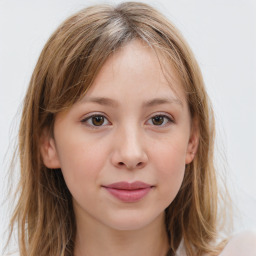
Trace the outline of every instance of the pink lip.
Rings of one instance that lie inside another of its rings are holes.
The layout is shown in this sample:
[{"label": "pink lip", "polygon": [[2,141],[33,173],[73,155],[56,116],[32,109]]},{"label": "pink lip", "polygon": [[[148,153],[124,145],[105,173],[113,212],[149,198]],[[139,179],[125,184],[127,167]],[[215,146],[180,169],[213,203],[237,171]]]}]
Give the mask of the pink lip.
[{"label": "pink lip", "polygon": [[145,183],[143,182],[137,181],[132,183],[126,182],[119,182],[111,184],[104,186],[103,187],[114,196],[124,202],[135,202],[141,199],[146,196],[153,186]]}]

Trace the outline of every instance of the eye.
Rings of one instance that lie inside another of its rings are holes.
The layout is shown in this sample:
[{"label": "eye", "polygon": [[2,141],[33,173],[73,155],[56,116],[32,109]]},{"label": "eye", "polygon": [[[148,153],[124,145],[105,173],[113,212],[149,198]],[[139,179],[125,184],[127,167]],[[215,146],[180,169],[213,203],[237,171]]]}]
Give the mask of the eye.
[{"label": "eye", "polygon": [[168,124],[169,123],[173,122],[173,121],[169,116],[165,115],[156,115],[152,117],[148,120],[148,122],[150,125],[159,126],[164,126]]},{"label": "eye", "polygon": [[94,115],[90,115],[92,116],[87,117],[81,121],[83,123],[89,126],[96,127],[105,126],[110,124],[110,123],[106,117],[102,115],[96,114]]}]

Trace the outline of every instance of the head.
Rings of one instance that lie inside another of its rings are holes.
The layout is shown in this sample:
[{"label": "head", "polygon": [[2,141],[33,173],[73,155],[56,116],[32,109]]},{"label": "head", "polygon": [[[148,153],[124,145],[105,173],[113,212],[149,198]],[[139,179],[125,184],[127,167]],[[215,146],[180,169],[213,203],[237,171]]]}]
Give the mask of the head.
[{"label": "head", "polygon": [[[214,253],[209,243],[215,239],[216,231],[216,212],[217,192],[215,174],[213,166],[214,121],[208,98],[198,64],[185,41],[176,28],[161,14],[147,5],[139,3],[123,3],[116,7],[105,5],[95,6],[82,10],[65,21],[54,33],[46,44],[40,56],[32,77],[24,103],[24,108],[20,128],[19,146],[20,150],[21,172],[21,196],[18,207],[23,209],[23,214],[15,213],[21,227],[28,227],[29,255],[47,255],[52,254],[71,255],[73,248],[76,231],[75,217],[72,196],[65,181],[59,159],[54,158],[56,151],[48,151],[50,145],[56,141],[57,137],[56,131],[62,116],[66,114],[89,95],[93,94],[106,68],[106,63],[115,63],[116,59],[121,58],[128,51],[139,49],[153,58],[161,74],[161,78],[170,89],[176,99],[182,101],[188,115],[188,145],[184,168],[178,187],[170,203],[165,210],[165,218],[166,230],[169,236],[171,250],[175,251],[183,237],[188,254],[193,255],[195,247],[199,256],[206,252]],[[45,228],[50,232],[42,232]],[[25,233],[21,233],[21,237],[25,237]],[[117,160],[118,164],[124,162]]]}]

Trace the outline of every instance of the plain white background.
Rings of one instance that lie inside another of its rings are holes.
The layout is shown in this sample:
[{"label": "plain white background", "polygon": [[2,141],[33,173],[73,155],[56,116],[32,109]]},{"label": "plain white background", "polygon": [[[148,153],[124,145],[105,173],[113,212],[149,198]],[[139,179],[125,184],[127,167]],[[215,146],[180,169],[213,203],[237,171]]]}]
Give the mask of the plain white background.
[{"label": "plain white background", "polygon": [[[215,109],[217,129],[217,162],[221,169],[225,167],[227,174],[227,180],[235,206],[235,232],[245,229],[256,229],[256,0],[246,0],[159,0],[157,1],[142,1],[153,5],[166,15],[182,32],[194,52],[202,70],[206,85]],[[0,252],[3,247],[3,239],[6,235],[7,224],[9,219],[8,204],[4,203],[4,199],[9,196],[6,189],[8,166],[13,149],[11,145],[16,141],[21,104],[34,66],[41,51],[46,41],[58,25],[68,16],[78,10],[89,5],[106,1],[58,0],[46,0],[42,1],[34,0],[0,0]],[[109,3],[117,3],[121,1],[107,1]]]}]

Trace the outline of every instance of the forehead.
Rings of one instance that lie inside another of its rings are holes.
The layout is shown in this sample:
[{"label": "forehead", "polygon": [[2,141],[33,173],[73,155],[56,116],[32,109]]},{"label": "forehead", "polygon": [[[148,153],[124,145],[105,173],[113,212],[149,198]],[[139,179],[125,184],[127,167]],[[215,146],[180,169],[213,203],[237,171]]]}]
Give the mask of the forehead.
[{"label": "forehead", "polygon": [[129,96],[133,97],[134,94],[143,96],[143,100],[150,100],[151,98],[156,96],[166,98],[168,96],[181,102],[186,103],[185,96],[181,80],[178,75],[172,64],[163,58],[151,47],[139,40],[134,40],[119,49],[109,57],[99,72],[90,88],[86,93],[85,98],[92,96],[97,97],[120,98],[122,95],[126,100]]}]

